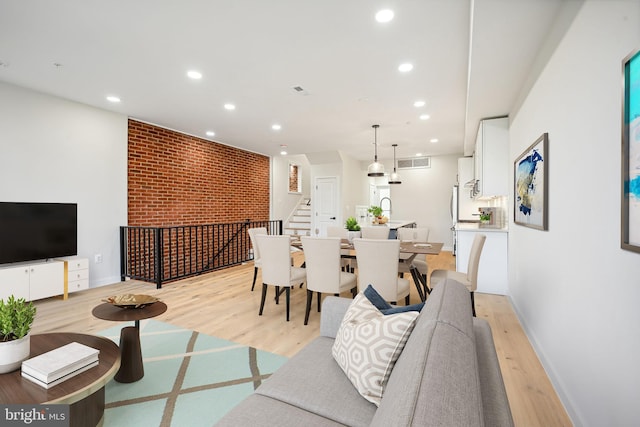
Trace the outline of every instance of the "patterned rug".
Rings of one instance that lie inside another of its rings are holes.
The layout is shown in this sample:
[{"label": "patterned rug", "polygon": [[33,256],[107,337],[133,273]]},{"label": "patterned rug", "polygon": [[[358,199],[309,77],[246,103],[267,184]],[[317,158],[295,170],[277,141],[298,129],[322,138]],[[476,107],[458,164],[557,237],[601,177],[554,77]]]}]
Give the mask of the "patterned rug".
[{"label": "patterned rug", "polygon": [[[285,357],[277,355],[154,320],[140,321],[140,332],[145,374],[141,380],[126,385],[112,380],[106,386],[106,403],[104,426],[109,427],[134,426],[162,426],[212,426],[227,412],[252,392],[265,379],[286,361]],[[118,343],[120,330],[124,325],[120,325],[98,333]]]}]

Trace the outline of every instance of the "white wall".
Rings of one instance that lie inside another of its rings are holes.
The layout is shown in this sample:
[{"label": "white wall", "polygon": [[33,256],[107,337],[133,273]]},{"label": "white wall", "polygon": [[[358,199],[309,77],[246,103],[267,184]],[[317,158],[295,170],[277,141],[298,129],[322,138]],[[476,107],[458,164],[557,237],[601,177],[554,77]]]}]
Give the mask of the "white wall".
[{"label": "white wall", "polygon": [[[285,220],[283,226],[286,227],[286,221],[290,214],[295,211],[302,197],[310,197],[310,166],[306,156],[302,155],[289,156],[271,157],[271,214],[270,216],[272,220]],[[289,193],[288,189],[289,181],[289,163],[297,164],[300,168],[300,173],[302,180],[302,194]]]},{"label": "white wall", "polygon": [[363,196],[363,182],[362,177],[364,173],[365,177],[367,173],[361,170],[359,161],[341,152],[341,157],[343,161],[342,199],[343,203],[342,217],[339,222],[344,226],[347,218],[356,215],[355,209],[356,205],[368,204]]},{"label": "white wall", "polygon": [[[127,224],[127,117],[7,84],[0,83],[0,184],[0,201],[45,202],[69,202],[78,204],[78,255],[89,258],[91,288],[120,281],[119,249],[119,226]],[[103,254],[103,263],[94,263],[94,254]]]},{"label": "white wall", "polygon": [[640,1],[599,0],[586,2],[515,116],[511,116],[510,155],[511,162],[542,133],[549,132],[549,229],[546,233],[513,224],[513,198],[510,203],[509,253],[510,295],[523,325],[568,411],[575,424],[589,426],[636,426],[640,417],[640,295],[640,254],[620,250],[620,220],[621,60],[640,44]]},{"label": "white wall", "polygon": [[[403,184],[391,185],[392,219],[397,220],[415,220],[420,227],[426,227],[430,228],[429,239],[435,242],[444,242],[444,250],[452,250],[453,240],[451,228],[452,224],[450,205],[453,187],[456,183],[457,171],[457,159],[462,155],[451,155],[447,156],[431,156],[431,168],[423,169],[406,169],[398,170]],[[387,171],[393,171],[392,163]]]}]

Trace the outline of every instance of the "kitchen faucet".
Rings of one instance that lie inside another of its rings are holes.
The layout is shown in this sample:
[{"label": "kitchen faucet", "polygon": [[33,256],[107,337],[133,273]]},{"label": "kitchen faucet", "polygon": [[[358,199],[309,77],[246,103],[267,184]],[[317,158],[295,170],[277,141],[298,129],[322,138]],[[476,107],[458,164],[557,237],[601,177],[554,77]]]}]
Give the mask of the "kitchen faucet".
[{"label": "kitchen faucet", "polygon": [[380,208],[384,210],[382,203],[384,200],[388,200],[389,202],[389,207],[388,212],[389,210],[389,214],[391,217],[392,209],[392,203],[390,198],[388,197],[383,197],[380,201]]}]

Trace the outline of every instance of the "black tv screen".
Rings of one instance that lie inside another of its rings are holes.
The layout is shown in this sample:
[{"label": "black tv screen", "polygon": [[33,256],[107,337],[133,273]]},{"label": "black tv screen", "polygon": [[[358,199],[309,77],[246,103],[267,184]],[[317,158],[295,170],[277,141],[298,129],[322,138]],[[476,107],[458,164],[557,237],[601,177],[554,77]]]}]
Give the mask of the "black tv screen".
[{"label": "black tv screen", "polygon": [[0,202],[0,264],[5,263],[46,259],[73,255],[77,255],[77,204],[67,203],[34,203],[12,202]]}]

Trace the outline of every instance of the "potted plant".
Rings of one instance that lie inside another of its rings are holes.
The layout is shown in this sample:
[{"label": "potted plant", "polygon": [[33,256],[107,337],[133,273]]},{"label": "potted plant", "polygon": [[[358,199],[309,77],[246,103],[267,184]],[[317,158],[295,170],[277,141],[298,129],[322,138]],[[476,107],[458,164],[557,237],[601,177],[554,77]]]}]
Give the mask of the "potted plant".
[{"label": "potted plant", "polygon": [[480,213],[480,223],[485,225],[490,223],[491,221],[491,212],[484,211],[480,209],[479,211]]},{"label": "potted plant", "polygon": [[356,217],[349,217],[346,221],[345,226],[347,230],[347,238],[350,243],[352,243],[354,238],[357,238],[361,236],[361,228],[357,221]]},{"label": "potted plant", "polygon": [[24,298],[15,299],[12,294],[7,300],[0,299],[0,373],[12,372],[20,367],[23,360],[27,359],[30,353],[30,337],[29,333],[35,317],[36,309],[32,302],[26,302]]}]

